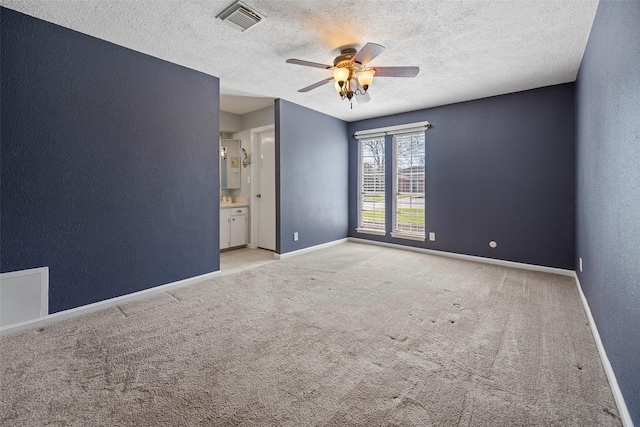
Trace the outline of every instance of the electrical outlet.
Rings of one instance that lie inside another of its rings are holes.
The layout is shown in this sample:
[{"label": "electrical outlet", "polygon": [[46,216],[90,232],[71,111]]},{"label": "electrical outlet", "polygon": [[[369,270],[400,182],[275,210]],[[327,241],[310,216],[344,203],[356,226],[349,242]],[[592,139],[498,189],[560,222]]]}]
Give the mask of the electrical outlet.
[{"label": "electrical outlet", "polygon": [[431,241],[435,241],[436,239],[435,232],[429,232],[429,240]]},{"label": "electrical outlet", "polygon": [[296,241],[298,241],[298,232],[294,232],[293,236],[293,240]]},{"label": "electrical outlet", "polygon": [[581,257],[579,259],[579,269],[581,273],[583,270],[583,261]]}]

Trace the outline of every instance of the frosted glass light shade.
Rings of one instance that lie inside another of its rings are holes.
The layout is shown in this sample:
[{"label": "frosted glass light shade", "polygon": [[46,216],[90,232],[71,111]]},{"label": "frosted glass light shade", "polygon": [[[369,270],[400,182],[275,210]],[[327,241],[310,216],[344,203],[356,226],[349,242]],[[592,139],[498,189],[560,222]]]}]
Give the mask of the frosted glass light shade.
[{"label": "frosted glass light shade", "polygon": [[348,68],[340,68],[338,67],[334,69],[333,74],[335,81],[339,83],[347,81],[350,73]]},{"label": "frosted glass light shade", "polygon": [[373,79],[375,71],[372,69],[367,69],[369,70],[365,70],[358,73],[358,81],[362,87],[366,89],[371,83]]}]

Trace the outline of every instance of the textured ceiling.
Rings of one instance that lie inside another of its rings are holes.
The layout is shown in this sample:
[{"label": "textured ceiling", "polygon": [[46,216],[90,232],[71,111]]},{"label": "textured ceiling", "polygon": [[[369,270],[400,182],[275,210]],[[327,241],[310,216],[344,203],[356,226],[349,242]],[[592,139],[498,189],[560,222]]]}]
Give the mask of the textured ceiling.
[{"label": "textured ceiling", "polygon": [[[598,0],[445,1],[441,0],[402,1],[380,0],[244,0],[245,4],[266,16],[263,21],[244,32],[240,32],[215,17],[234,1],[226,0],[54,1],[1,0],[3,6],[163,59],[219,77],[222,96],[221,109],[239,114],[263,107],[276,98],[281,98],[348,121],[407,111],[574,81],[581,61],[597,7]],[[341,100],[330,83],[305,94],[296,91],[331,75],[330,71],[284,63],[288,57],[329,64],[344,46],[360,46],[372,41],[388,48],[370,63],[377,66],[416,65],[421,70],[416,78],[375,78],[370,89],[371,103],[350,105]],[[236,96],[267,99],[243,99]]]}]

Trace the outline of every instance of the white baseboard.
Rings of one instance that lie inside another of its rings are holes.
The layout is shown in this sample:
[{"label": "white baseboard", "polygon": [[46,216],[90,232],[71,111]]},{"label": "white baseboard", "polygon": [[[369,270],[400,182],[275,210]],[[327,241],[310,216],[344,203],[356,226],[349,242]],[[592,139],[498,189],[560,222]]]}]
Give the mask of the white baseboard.
[{"label": "white baseboard", "polygon": [[275,259],[282,259],[303,254],[309,252],[333,246],[347,242],[350,238],[340,239],[322,244],[309,247],[295,251],[289,252],[282,254],[274,254]]},{"label": "white baseboard", "polygon": [[351,237],[347,240],[355,242],[383,246],[429,254],[443,256],[472,261],[523,269],[552,273],[574,277],[578,290],[594,339],[597,348],[617,406],[624,427],[633,427],[633,422],[616,379],[613,369],[608,359],[595,322],[593,318],[587,301],[582,290],[580,282],[575,271],[508,261],[487,258],[432,250],[370,240]]},{"label": "white baseboard", "polygon": [[348,240],[353,242],[369,244],[423,253],[432,255],[443,256],[470,261],[516,268],[550,273],[573,277],[576,273],[572,270],[556,268],[522,263],[475,256],[421,248],[371,240],[358,238],[349,237]]},{"label": "white baseboard", "polygon": [[[429,254],[523,269],[546,272],[571,276],[575,279],[576,285],[607,377],[624,427],[633,427],[633,422],[618,384],[612,367],[609,361],[587,301],[582,289],[578,276],[574,271],[487,258],[432,250],[389,243],[349,237],[283,254],[274,254],[275,259],[283,259],[324,248],[330,247],[350,241],[418,252]],[[186,286],[221,275],[220,270],[208,273],[106,300],[59,312],[36,319],[7,326],[0,328],[0,336],[8,335],[20,331],[44,326],[58,321],[75,317],[127,302],[146,297],[158,293]]]},{"label": "white baseboard", "polygon": [[633,422],[618,384],[615,374],[607,356],[589,306],[583,291],[577,274],[574,272],[574,276],[579,294],[590,325],[591,331],[603,365],[605,372],[610,384],[614,399],[618,408],[622,423],[624,427],[633,427]]},{"label": "white baseboard", "polygon": [[154,294],[186,286],[218,276],[222,273],[217,271],[189,278],[125,295],[70,309],[52,314],[36,319],[10,325],[0,328],[0,336],[2,336],[33,328],[44,326],[54,322],[75,317],[134,300],[147,297]]}]

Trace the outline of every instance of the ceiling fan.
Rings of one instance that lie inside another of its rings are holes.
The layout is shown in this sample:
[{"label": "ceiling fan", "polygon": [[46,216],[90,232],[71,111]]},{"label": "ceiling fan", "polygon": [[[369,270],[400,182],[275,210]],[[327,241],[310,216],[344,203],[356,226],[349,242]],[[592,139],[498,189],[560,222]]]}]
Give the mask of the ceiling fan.
[{"label": "ceiling fan", "polygon": [[369,42],[358,51],[354,48],[345,48],[341,50],[341,54],[334,59],[333,66],[297,59],[287,59],[286,62],[299,65],[333,70],[333,76],[322,80],[299,90],[298,92],[307,92],[335,80],[335,87],[341,98],[351,101],[355,97],[359,103],[369,102],[370,98],[368,91],[374,76],[381,77],[415,77],[419,71],[418,66],[367,67],[368,63],[387,49],[381,45]]}]

